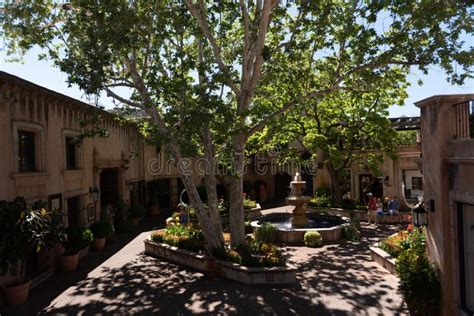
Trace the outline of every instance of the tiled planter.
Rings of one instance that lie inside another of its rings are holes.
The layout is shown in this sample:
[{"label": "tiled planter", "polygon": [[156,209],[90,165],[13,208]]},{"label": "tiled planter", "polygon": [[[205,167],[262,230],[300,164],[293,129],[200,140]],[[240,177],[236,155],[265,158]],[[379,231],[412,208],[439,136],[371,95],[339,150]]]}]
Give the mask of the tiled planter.
[{"label": "tiled planter", "polygon": [[247,284],[292,284],[296,282],[296,267],[288,264],[280,267],[248,267],[233,263],[216,259],[217,265],[217,274],[222,277]]},{"label": "tiled planter", "polygon": [[154,242],[150,240],[145,240],[145,253],[149,255],[167,260],[196,269],[203,272],[215,272],[221,277],[247,284],[290,284],[296,282],[296,268],[290,264],[280,267],[248,267],[233,263],[213,258],[205,255],[201,255],[191,251],[180,249],[176,247],[165,244]]},{"label": "tiled planter", "polygon": [[395,267],[396,259],[380,248],[379,249],[378,244],[374,244],[373,246],[369,247],[371,254],[372,259],[377,263],[386,269],[391,273],[395,275],[397,274],[396,271]]},{"label": "tiled planter", "polygon": [[216,265],[215,260],[211,257],[175,247],[165,244],[159,243],[149,240],[145,240],[145,253],[152,256],[162,258],[183,265],[188,266],[200,271],[205,272],[212,272],[216,270]]}]

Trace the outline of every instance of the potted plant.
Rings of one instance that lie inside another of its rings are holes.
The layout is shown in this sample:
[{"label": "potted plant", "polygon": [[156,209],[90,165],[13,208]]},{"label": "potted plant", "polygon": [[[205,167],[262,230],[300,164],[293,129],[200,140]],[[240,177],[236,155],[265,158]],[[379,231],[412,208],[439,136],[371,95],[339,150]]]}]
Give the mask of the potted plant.
[{"label": "potted plant", "polygon": [[160,211],[159,204],[159,200],[157,196],[152,196],[149,202],[148,213],[150,216],[154,216],[159,215],[159,209]]},{"label": "potted plant", "polygon": [[66,237],[62,244],[66,251],[61,255],[60,266],[61,271],[66,272],[74,271],[77,267],[79,256],[79,252],[89,246],[93,239],[92,233],[90,229],[83,227],[75,226],[71,226],[66,229]]},{"label": "potted plant", "polygon": [[129,217],[131,221],[134,226],[138,226],[139,221],[145,216],[145,208],[141,205],[132,205],[134,206],[130,206],[128,213],[129,213]]},{"label": "potted plant", "polygon": [[113,228],[109,221],[105,219],[101,219],[95,223],[90,226],[90,230],[92,231],[93,237],[94,238],[91,246],[95,250],[101,250],[105,247],[106,239],[107,237],[111,236]]},{"label": "potted plant", "polygon": [[55,212],[49,212],[43,208],[27,205],[23,198],[17,198],[12,202],[0,201],[0,275],[10,274],[14,279],[13,283],[3,288],[3,293],[7,304],[14,305],[21,304],[27,301],[29,291],[31,284],[31,280],[25,279],[25,273],[27,257],[34,251],[39,252],[50,247],[58,240],[59,236],[55,235],[56,231],[52,224],[52,218]]}]

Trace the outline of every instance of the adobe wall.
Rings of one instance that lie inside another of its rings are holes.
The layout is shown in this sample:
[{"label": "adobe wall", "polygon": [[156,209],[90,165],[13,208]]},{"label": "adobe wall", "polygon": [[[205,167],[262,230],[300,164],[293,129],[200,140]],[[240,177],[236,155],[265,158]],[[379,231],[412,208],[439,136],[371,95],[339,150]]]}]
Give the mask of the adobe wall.
[{"label": "adobe wall", "polygon": [[427,231],[427,243],[429,256],[439,268],[442,286],[443,302],[443,315],[449,315],[458,308],[459,301],[457,260],[456,256],[457,242],[455,212],[450,197],[450,189],[449,184],[450,180],[454,181],[459,185],[458,190],[465,190],[472,186],[472,180],[468,178],[474,176],[471,169],[463,169],[462,179],[452,173],[447,158],[453,154],[450,145],[456,132],[456,118],[452,105],[474,99],[474,94],[470,95],[454,95],[434,96],[415,103],[421,110],[422,136],[422,160],[424,184],[424,197],[425,201],[433,199],[435,207],[434,212],[429,212]]}]

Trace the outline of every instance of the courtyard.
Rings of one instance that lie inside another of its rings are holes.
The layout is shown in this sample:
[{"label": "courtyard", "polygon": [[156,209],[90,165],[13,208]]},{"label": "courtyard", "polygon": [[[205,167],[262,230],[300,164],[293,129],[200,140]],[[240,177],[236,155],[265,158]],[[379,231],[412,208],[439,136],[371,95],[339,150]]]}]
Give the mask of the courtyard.
[{"label": "courtyard", "polygon": [[[105,254],[89,253],[74,273],[58,273],[31,291],[28,303],[15,307],[4,307],[2,315],[25,315],[42,314],[46,315],[77,314],[157,314],[174,315],[197,314],[238,314],[257,315],[261,314],[336,315],[398,315],[407,313],[402,297],[397,291],[398,278],[388,272],[371,260],[368,246],[400,229],[395,225],[363,225],[361,242],[344,241],[337,244],[327,244],[320,248],[294,247],[284,247],[290,262],[297,266],[297,283],[293,286],[250,286],[204,274],[166,261],[144,255],[143,240],[149,237],[149,231],[125,236],[119,234],[118,239]],[[140,229],[150,229],[151,220],[144,220]]]}]

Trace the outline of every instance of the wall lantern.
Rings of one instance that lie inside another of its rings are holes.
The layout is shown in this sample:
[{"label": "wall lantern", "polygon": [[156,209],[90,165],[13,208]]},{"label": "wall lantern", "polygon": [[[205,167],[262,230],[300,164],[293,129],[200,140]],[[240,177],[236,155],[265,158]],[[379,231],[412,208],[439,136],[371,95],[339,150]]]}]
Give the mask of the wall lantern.
[{"label": "wall lantern", "polygon": [[428,213],[425,209],[423,205],[424,203],[420,201],[413,210],[413,224],[418,227],[425,226],[429,225],[428,224]]},{"label": "wall lantern", "polygon": [[95,187],[94,189],[90,188],[89,187],[89,192],[92,196],[92,198],[95,204],[96,203],[98,202],[100,198],[101,192]]},{"label": "wall lantern", "polygon": [[127,185],[128,190],[131,191],[134,189],[134,184],[132,182],[128,182]]}]

